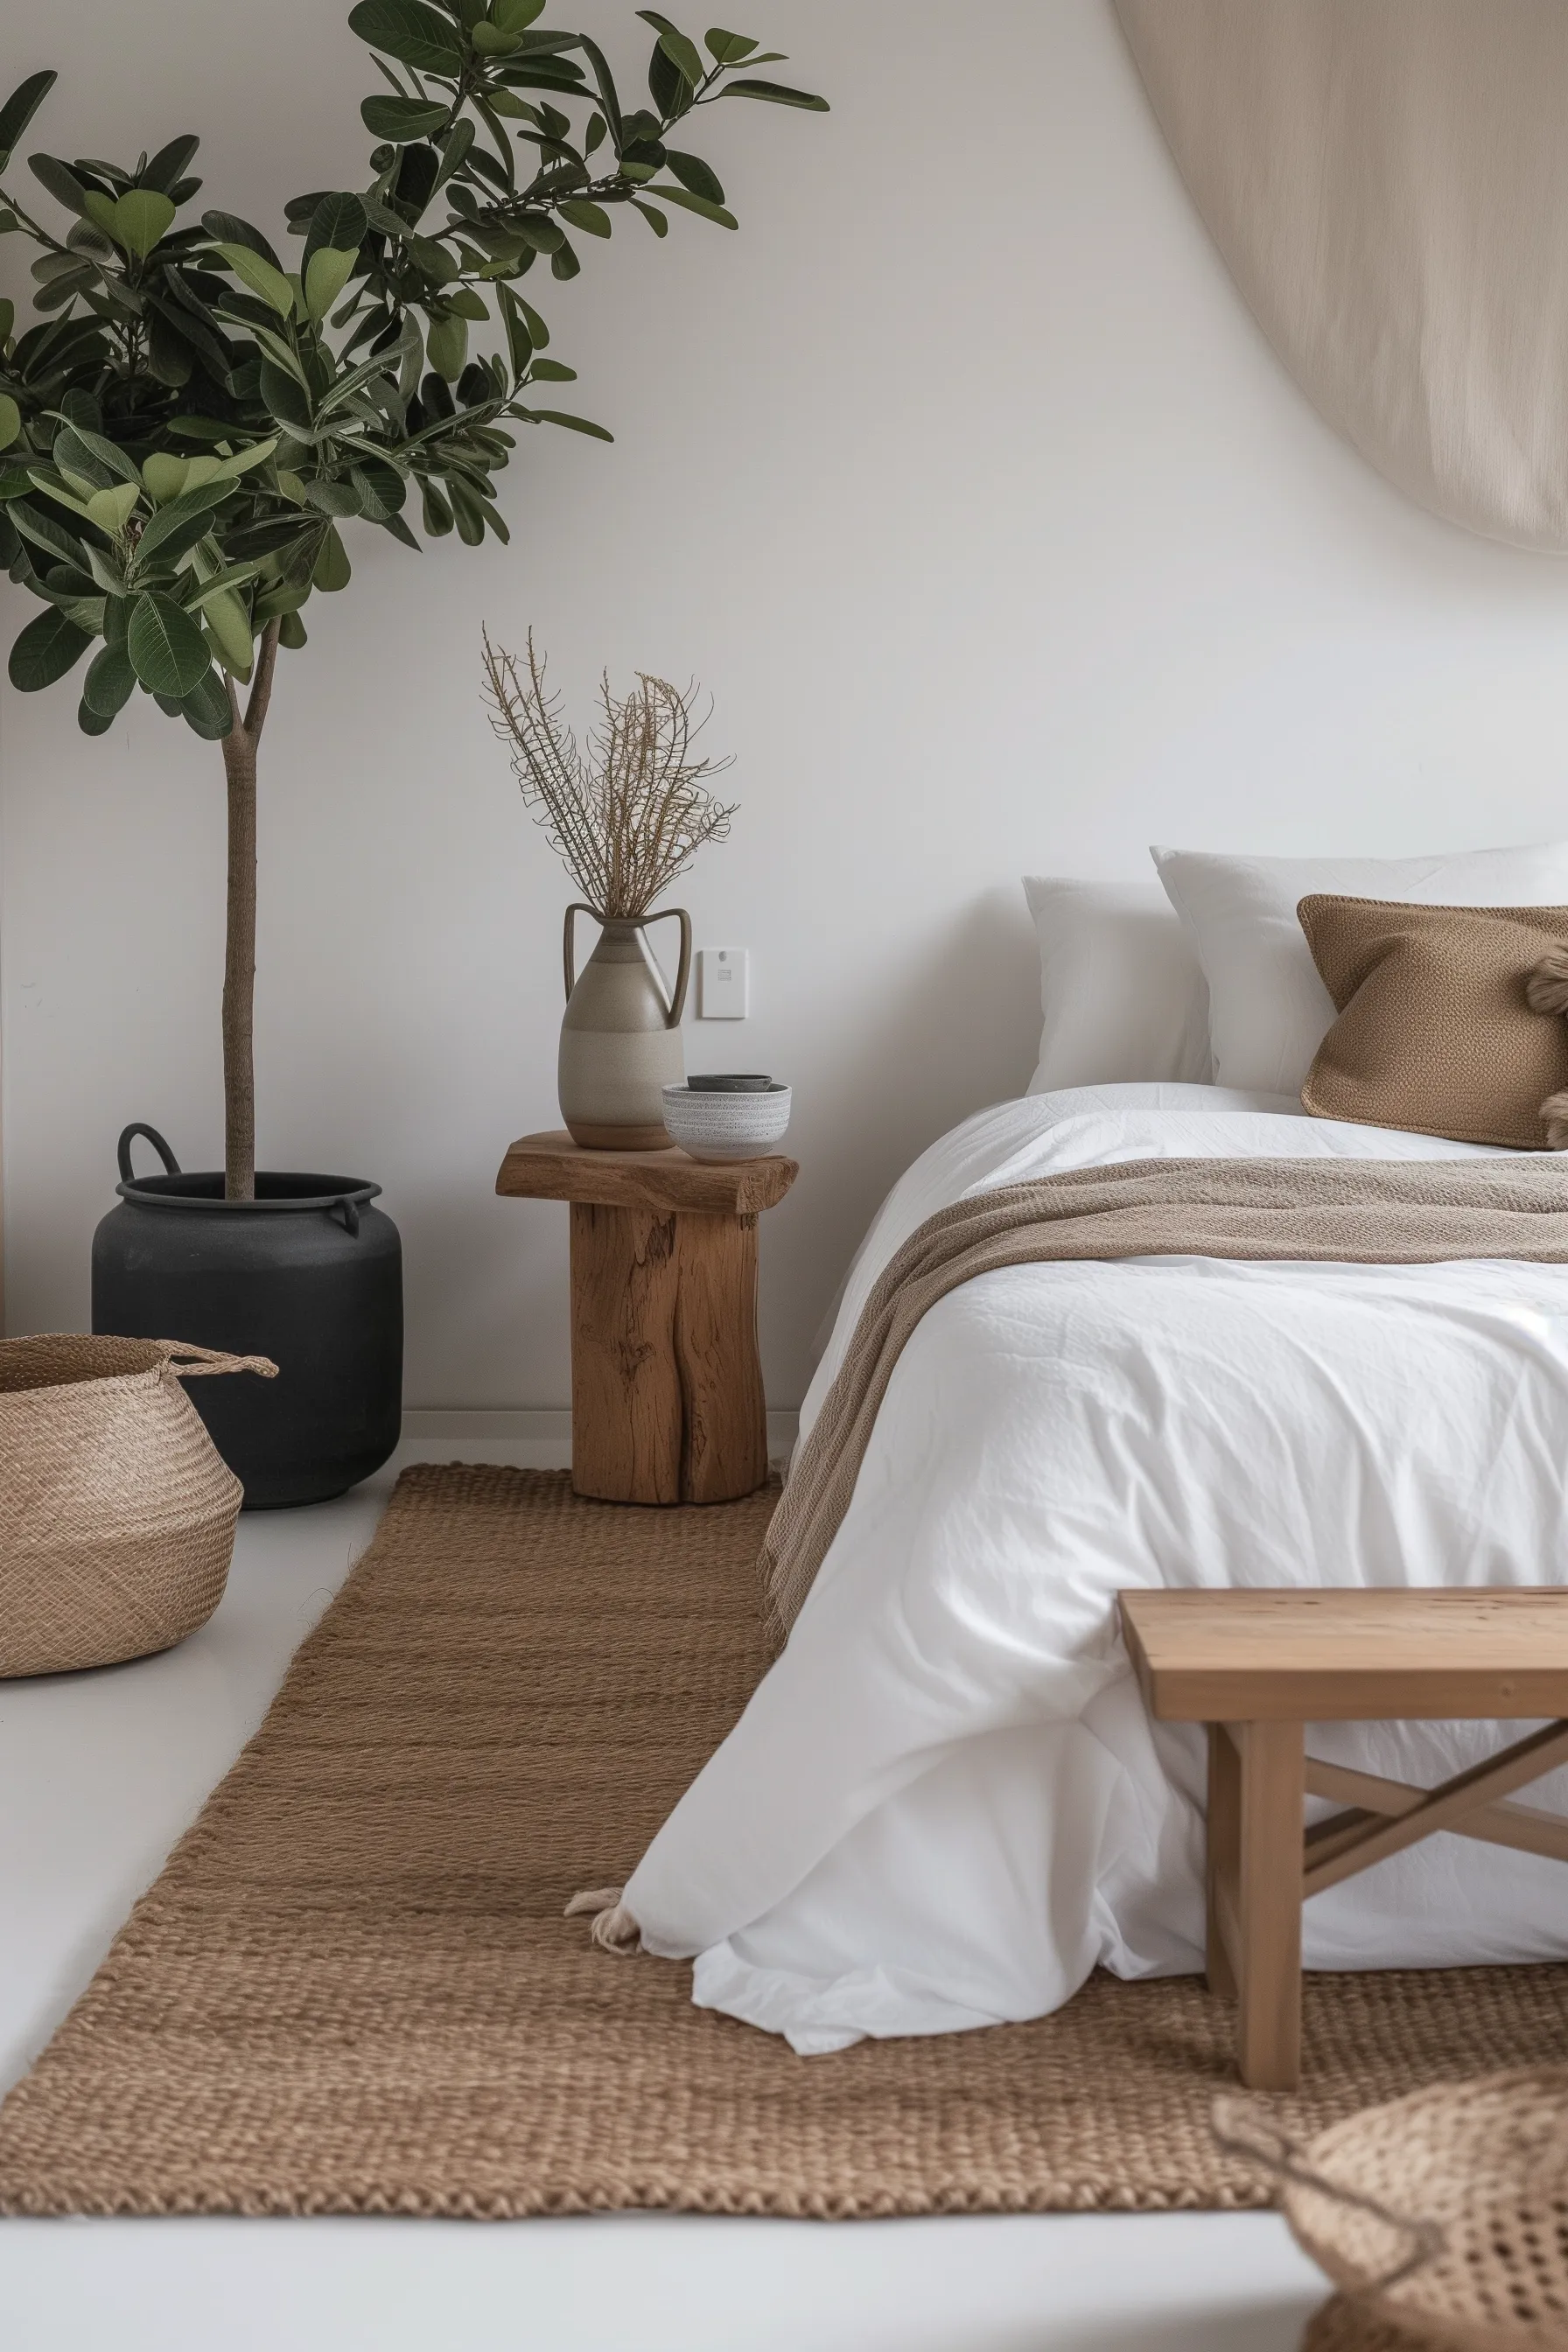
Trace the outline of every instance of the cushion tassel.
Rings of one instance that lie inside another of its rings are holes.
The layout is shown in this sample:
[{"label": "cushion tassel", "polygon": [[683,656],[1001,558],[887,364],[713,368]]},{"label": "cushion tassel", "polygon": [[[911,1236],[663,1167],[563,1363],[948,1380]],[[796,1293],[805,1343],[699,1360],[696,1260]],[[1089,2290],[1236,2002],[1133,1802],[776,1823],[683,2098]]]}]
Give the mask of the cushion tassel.
[{"label": "cushion tassel", "polygon": [[567,1903],[563,1916],[592,1913],[591,1938],[595,1945],[620,1957],[629,1957],[640,1948],[640,1927],[623,1901],[624,1888],[617,1886],[579,1892]]}]

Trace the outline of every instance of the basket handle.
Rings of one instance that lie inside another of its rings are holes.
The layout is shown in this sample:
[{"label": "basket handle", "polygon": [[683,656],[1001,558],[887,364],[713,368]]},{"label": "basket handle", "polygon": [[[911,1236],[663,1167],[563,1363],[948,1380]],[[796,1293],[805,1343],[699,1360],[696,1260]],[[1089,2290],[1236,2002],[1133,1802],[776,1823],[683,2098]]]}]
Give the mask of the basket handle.
[{"label": "basket handle", "polygon": [[168,1369],[180,1379],[246,1371],[268,1379],[277,1378],[279,1370],[277,1364],[265,1357],[239,1355],[163,1339],[155,1343],[163,1349]]},{"label": "basket handle", "polygon": [[182,1172],[179,1163],[168,1143],[159,1131],[143,1122],[132,1122],[123,1129],[119,1139],[117,1155],[121,1179],[127,1183],[134,1181],[131,1149],[134,1139],[140,1137],[149,1141],[161,1157],[166,1175],[176,1175]]},{"label": "basket handle", "polygon": [[1369,2215],[1411,2242],[1412,2252],[1387,2272],[1368,2281],[1359,2294],[1381,2296],[1436,2258],[1446,2250],[1446,2234],[1437,2224],[1395,2213],[1377,2200],[1327,2179],[1307,2161],[1307,2146],[1289,2133],[1268,2108],[1252,2100],[1221,2094],[1212,2102],[1211,2119],[1215,2138],[1225,2151],[1257,2165],[1275,2179],[1311,2190],[1331,2201]]}]

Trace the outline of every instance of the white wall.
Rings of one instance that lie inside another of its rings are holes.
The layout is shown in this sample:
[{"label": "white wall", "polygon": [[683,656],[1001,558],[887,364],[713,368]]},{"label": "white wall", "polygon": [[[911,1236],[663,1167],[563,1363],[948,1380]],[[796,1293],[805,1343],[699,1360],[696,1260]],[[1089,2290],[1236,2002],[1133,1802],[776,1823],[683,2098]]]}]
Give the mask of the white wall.
[{"label": "white wall", "polygon": [[[264,1159],[376,1175],[406,1236],[412,1406],[554,1406],[567,1399],[564,1213],[492,1198],[493,1170],[512,1134],[552,1123],[563,876],[525,819],[476,693],[479,623],[517,643],[531,620],[574,697],[637,665],[709,682],[742,814],[683,889],[700,939],[752,949],[754,1016],[746,1029],[690,1027],[691,1066],[769,1066],[796,1085],[799,1186],[764,1227],[764,1346],[773,1402],[798,1402],[814,1330],[875,1202],[915,1150],[967,1112],[1026,1083],[1037,1024],[1032,948],[1015,877],[1026,869],[1139,875],[1149,839],[1263,850],[1399,852],[1563,833],[1568,566],[1471,540],[1405,504],[1321,425],[1270,356],[1191,212],[1103,0],[755,0],[740,23],[793,54],[789,76],[832,97],[826,120],[732,103],[703,123],[742,225],[736,237],[682,220],[661,247],[632,222],[569,288],[542,281],[577,404],[616,428],[616,446],[537,434],[507,484],[512,549],[437,547],[419,559],[362,530],[353,591],[310,607],[309,652],[288,659],[265,750],[258,1062]],[[216,756],[142,704],[101,741],[77,735],[69,691],[21,698],[0,700],[8,1315],[12,1331],[85,1323],[89,1233],[110,1200],[112,1139],[132,1116],[164,1126],[189,1165],[217,1157],[222,790]],[[64,79],[28,143],[110,155],[200,127],[212,200],[273,223],[287,194],[355,179],[367,57],[329,0],[7,0],[5,75],[57,63]],[[628,7],[574,4],[630,69],[645,39]],[[7,638],[30,607],[0,582]]]}]

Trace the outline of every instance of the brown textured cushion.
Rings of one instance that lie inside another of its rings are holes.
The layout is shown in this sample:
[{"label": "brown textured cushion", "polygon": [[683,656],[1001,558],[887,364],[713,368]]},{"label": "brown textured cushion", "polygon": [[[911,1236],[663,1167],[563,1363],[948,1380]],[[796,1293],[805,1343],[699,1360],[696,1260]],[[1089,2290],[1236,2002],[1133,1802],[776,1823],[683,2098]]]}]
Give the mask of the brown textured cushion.
[{"label": "brown textured cushion", "polygon": [[1423,1132],[1459,1140],[1540,1149],[1548,1141],[1542,1104],[1568,1085],[1568,1019],[1531,1009],[1526,980],[1549,949],[1568,940],[1568,907],[1488,908],[1404,904],[1321,895],[1302,898],[1297,912],[1317,966],[1339,1014],[1318,1050],[1302,1090],[1302,1105],[1318,1116]]}]

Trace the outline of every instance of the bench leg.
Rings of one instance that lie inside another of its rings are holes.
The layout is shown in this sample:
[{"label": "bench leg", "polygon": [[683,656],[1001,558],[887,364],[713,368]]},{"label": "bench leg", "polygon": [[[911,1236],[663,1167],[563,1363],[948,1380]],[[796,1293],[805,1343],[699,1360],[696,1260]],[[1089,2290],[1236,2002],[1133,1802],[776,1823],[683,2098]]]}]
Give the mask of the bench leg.
[{"label": "bench leg", "polygon": [[1236,1958],[1239,2003],[1237,2055],[1242,2081],[1254,2089],[1279,2091],[1297,2087],[1300,2060],[1300,1970],[1303,1860],[1304,1727],[1297,1722],[1256,1721],[1236,1727],[1239,1769],[1239,1822]]},{"label": "bench leg", "polygon": [[1240,1757],[1227,1727],[1221,1722],[1208,1725],[1208,1755],[1206,1894],[1206,1974],[1209,1991],[1221,1998],[1235,1998],[1238,1987],[1231,1955],[1237,1943],[1239,1911],[1239,1873],[1241,1807]]}]

